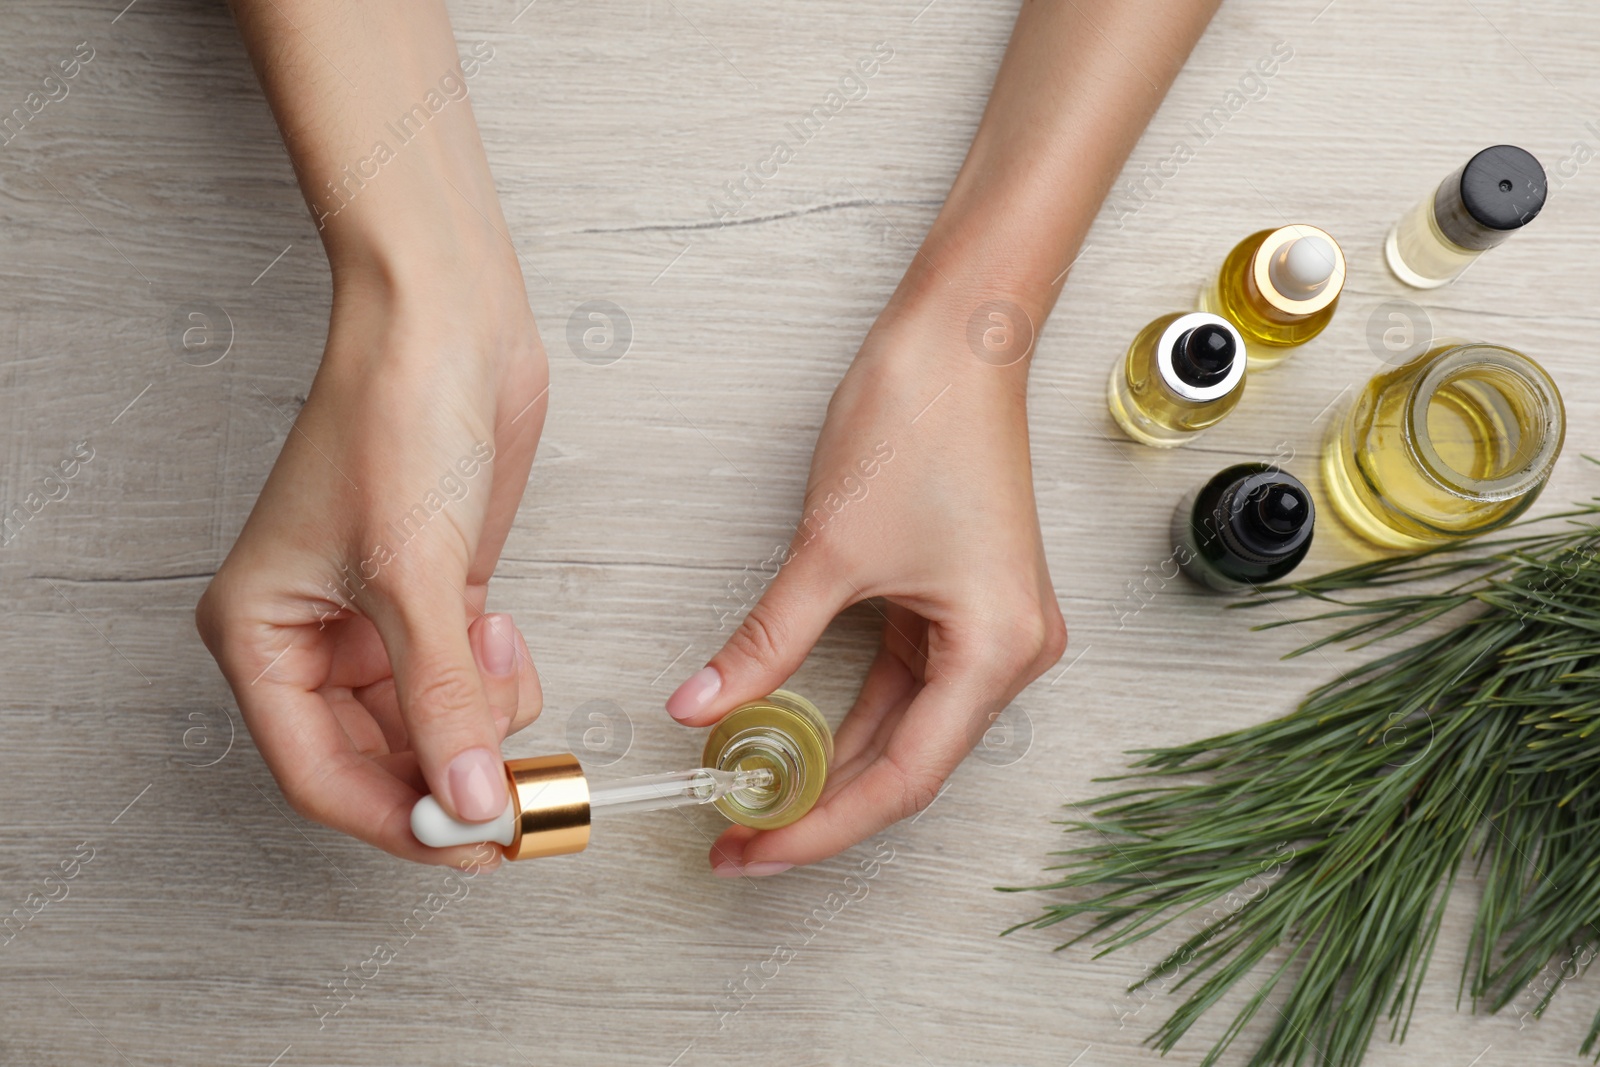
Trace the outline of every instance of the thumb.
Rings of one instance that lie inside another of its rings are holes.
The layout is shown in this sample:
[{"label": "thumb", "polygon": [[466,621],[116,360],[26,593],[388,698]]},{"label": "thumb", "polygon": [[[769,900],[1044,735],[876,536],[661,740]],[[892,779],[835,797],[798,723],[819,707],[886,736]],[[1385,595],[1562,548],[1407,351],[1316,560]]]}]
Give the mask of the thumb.
[{"label": "thumb", "polygon": [[834,616],[846,606],[846,598],[839,585],[813,563],[802,569],[793,561],[781,568],[776,578],[721,649],[706,666],[684,681],[666,701],[666,709],[675,720],[690,726],[708,726],[734,707],[773,692],[798,670]]},{"label": "thumb", "polygon": [[412,581],[373,617],[391,661],[399,710],[422,773],[436,799],[452,817],[469,822],[491,821],[502,813],[509,799],[503,762],[499,753],[499,734],[474,655],[467,626],[463,624],[459,592],[442,579]]}]

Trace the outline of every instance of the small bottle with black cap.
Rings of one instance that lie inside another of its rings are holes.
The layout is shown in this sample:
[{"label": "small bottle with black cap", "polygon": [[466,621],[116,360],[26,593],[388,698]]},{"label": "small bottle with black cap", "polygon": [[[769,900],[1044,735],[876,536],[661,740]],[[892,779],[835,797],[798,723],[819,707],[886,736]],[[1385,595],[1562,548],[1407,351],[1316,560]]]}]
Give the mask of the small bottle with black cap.
[{"label": "small bottle with black cap", "polygon": [[1242,397],[1246,366],[1244,343],[1236,327],[1223,317],[1205,312],[1170,313],[1153,320],[1138,333],[1124,357],[1113,367],[1108,386],[1108,406],[1115,421],[1128,436],[1141,443],[1164,448],[1185,444],[1232,411]]},{"label": "small bottle with black cap", "polygon": [[1283,579],[1303,560],[1311,545],[1316,512],[1309,492],[1297,478],[1267,463],[1244,463],[1225,468],[1180,501],[1171,520],[1174,558],[1182,572],[1202,586],[1221,592],[1241,592]]},{"label": "small bottle with black cap", "polygon": [[1524,149],[1510,145],[1495,145],[1477,153],[1397,222],[1386,239],[1385,254],[1390,269],[1403,282],[1417,288],[1436,288],[1454,280],[1485,251],[1501,243],[1540,214],[1548,192],[1546,173],[1537,159]]}]

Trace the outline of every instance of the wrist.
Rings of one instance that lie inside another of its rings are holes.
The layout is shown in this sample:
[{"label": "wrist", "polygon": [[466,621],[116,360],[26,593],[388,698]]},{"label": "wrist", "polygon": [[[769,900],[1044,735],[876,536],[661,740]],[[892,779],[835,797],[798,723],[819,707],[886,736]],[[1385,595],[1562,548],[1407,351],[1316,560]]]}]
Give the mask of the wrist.
[{"label": "wrist", "polygon": [[[464,202],[454,205],[436,199],[416,201],[381,225],[369,214],[328,223],[322,234],[336,293],[345,289],[367,289],[411,295],[469,295],[483,288],[490,294],[514,293],[525,306],[525,285],[517,255],[502,221],[493,221],[469,210]],[[496,220],[500,217],[491,193],[490,207]]]},{"label": "wrist", "polygon": [[351,159],[324,151],[296,163],[302,187],[337,284],[367,280],[390,287],[434,288],[452,279],[480,277],[487,283],[523,285],[517,257],[473,119],[463,100],[455,112],[445,112],[412,141],[390,148],[383,137],[375,141],[371,153],[333,167],[332,159]]},{"label": "wrist", "polygon": [[993,290],[978,291],[948,284],[908,294],[904,286],[877,317],[845,379],[897,398],[914,412],[948,394],[964,402],[1001,405],[992,410],[1025,413],[1028,373],[1040,322],[1014,302],[995,296]]},{"label": "wrist", "polygon": [[968,369],[978,380],[1017,383],[1025,380],[1037,339],[1052,309],[1064,275],[1057,245],[1032,233],[1015,212],[996,211],[990,206],[959,206],[940,214],[874,328],[898,334],[904,325],[923,336],[924,344],[888,346],[899,357],[950,364],[949,370]]},{"label": "wrist", "polygon": [[490,370],[507,360],[545,362],[521,273],[514,256],[464,240],[444,254],[425,241],[386,240],[337,259],[333,258],[333,302],[329,344],[323,358],[324,369],[336,375],[385,373],[399,367],[454,366],[458,372],[475,365]]},{"label": "wrist", "polygon": [[946,200],[896,292],[894,300],[915,306],[952,301],[976,306],[986,301],[1012,304],[1024,312],[1038,329],[1049,315],[1104,193],[1091,187],[1067,161],[1045,158],[1026,160],[1005,157],[988,146],[981,130]]},{"label": "wrist", "polygon": [[463,316],[493,320],[529,317],[525,281],[487,170],[450,176],[442,169],[428,173],[427,188],[418,188],[413,175],[395,175],[398,181],[323,221],[322,236],[331,269],[336,303],[356,302],[391,308],[396,315]]}]

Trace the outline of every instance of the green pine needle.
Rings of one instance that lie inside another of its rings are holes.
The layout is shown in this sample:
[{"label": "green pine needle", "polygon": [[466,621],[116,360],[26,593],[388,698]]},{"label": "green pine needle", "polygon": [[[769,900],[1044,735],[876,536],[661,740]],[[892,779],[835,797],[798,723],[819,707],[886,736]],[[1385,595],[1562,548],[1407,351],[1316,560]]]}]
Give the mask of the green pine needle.
[{"label": "green pine needle", "polygon": [[[1600,508],[1599,496],[1587,505],[1510,528],[1510,535],[1379,560],[1265,591],[1253,604],[1307,597],[1326,607],[1311,620],[1334,620],[1341,628],[1290,655],[1337,643],[1363,647],[1392,640],[1448,616],[1446,631],[1391,650],[1312,693],[1287,717],[1193,743],[1138,752],[1130,787],[1090,802],[1091,818],[1062,824],[1094,837],[1060,853],[1052,883],[1009,889],[1076,893],[1012,930],[1087,917],[1090,925],[1066,944],[1089,940],[1104,954],[1126,949],[1163,930],[1197,930],[1130,990],[1183,990],[1188,996],[1147,1040],[1165,1054],[1235,986],[1248,997],[1202,1063],[1214,1064],[1265,1006],[1269,1030],[1248,1063],[1358,1065],[1381,1023],[1390,1040],[1403,1040],[1456,877],[1466,863],[1484,882],[1458,998],[1497,1012],[1516,1000],[1530,1016],[1539,1016],[1564,983],[1583,971],[1600,943],[1600,744],[1589,743],[1600,721]],[[1600,1061],[1599,1012],[1581,1048]]]}]

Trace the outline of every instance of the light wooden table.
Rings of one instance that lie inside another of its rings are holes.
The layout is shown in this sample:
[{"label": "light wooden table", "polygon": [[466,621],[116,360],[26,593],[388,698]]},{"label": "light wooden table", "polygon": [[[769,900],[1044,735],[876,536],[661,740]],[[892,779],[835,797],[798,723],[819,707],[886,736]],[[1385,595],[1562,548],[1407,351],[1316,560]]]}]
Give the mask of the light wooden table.
[{"label": "light wooden table", "polygon": [[[4,663],[0,670],[0,911],[22,906],[62,861],[91,852],[69,889],[0,949],[0,1064],[1143,1064],[1157,1061],[1139,1042],[1176,1001],[1141,1004],[1120,992],[1154,954],[1096,960],[1049,934],[996,935],[1043,903],[991,888],[1034,881],[1061,837],[1050,821],[1135,746],[1236,727],[1279,713],[1337,668],[1337,653],[1280,664],[1296,633],[1253,634],[1215,599],[1154,579],[1147,604],[1129,592],[1159,565],[1172,501],[1223,463],[1295,449],[1307,474],[1328,404],[1382,366],[1367,344],[1368,316],[1386,299],[1412,298],[1441,331],[1511,343],[1546,363],[1566,391],[1571,432],[1547,505],[1592,493],[1598,480],[1575,456],[1599,448],[1594,253],[1600,237],[1600,162],[1562,167],[1543,218],[1447,290],[1407,294],[1381,267],[1380,240],[1393,218],[1475,148],[1505,140],[1529,147],[1555,173],[1578,141],[1600,149],[1600,10],[1584,2],[1239,0],[1224,6],[1124,174],[1139,180],[1280,41],[1294,54],[1175,176],[1104,209],[1040,345],[1031,381],[1036,476],[1050,562],[1073,635],[1068,656],[1014,705],[1015,740],[968,762],[925,816],[835,860],[764,882],[712,880],[704,856],[718,818],[661,813],[599,828],[588,854],[506,869],[440,910],[320,1028],[328,987],[408,936],[402,921],[443,887],[442,872],[407,865],[289,815],[190,624],[193,604],[237,532],[308,388],[326,324],[328,274],[270,118],[221,4],[15,0],[0,17],[0,115],[17,106],[80,41],[95,57],[0,153],[0,434],[8,508],[84,439],[94,458],[0,553]],[[552,360],[555,400],[525,503],[491,594],[527,628],[549,700],[542,721],[511,744],[514,754],[561,749],[597,709],[615,708],[632,737],[589,735],[609,775],[685,766],[700,744],[659,709],[670,688],[719,643],[715,610],[726,586],[788,536],[827,396],[940,203],[982,109],[1016,6],[892,0],[774,4],[472,0],[454,5],[459,40],[495,48],[471,91]],[[1231,244],[1253,229],[1302,219],[1326,226],[1344,242],[1352,273],[1339,317],[1321,340],[1251,386],[1245,407],[1197,447],[1165,454],[1114,441],[1101,397],[1107,366],[1145,320],[1185,304]],[[1471,884],[1452,911],[1405,1046],[1374,1045],[1370,1064],[1505,1065],[1572,1060],[1594,1004],[1592,981],[1561,994],[1542,1025],[1455,1013]],[[896,56],[724,229],[707,204],[879,40]],[[795,682],[838,720],[869,660],[876,626],[864,607],[839,621]],[[625,308],[632,347],[607,367],[581,361],[566,342],[568,316],[589,299]],[[174,317],[209,308],[232,342],[221,360],[183,359],[170,338]],[[1217,1016],[1170,1062],[1194,1063],[1225,1020]],[[1313,569],[1354,558],[1332,535],[1319,539]],[[890,855],[843,907],[849,874]]]}]

